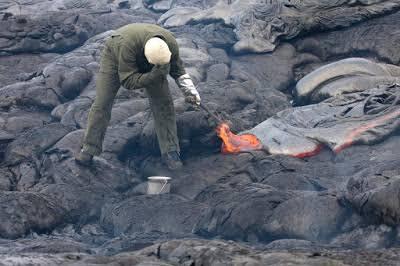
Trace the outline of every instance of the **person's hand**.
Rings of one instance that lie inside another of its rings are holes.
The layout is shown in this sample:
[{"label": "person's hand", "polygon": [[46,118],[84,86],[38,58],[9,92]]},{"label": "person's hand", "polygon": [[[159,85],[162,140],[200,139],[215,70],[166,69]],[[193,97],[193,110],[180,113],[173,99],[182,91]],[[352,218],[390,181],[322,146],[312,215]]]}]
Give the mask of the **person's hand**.
[{"label": "person's hand", "polygon": [[191,104],[200,105],[201,103],[201,98],[196,88],[189,90],[185,92],[185,98],[186,102],[190,103]]},{"label": "person's hand", "polygon": [[188,74],[185,74],[176,79],[176,82],[179,87],[182,91],[185,97],[186,102],[197,105],[200,105],[201,101],[201,98],[193,82]]},{"label": "person's hand", "polygon": [[166,65],[154,65],[150,72],[143,74],[142,78],[141,79],[141,84],[145,87],[149,86],[153,86],[155,84],[159,84],[168,75],[170,70],[170,65],[168,64],[164,64]]},{"label": "person's hand", "polygon": [[164,65],[154,65],[150,72],[141,74],[137,84],[140,87],[144,87],[153,86],[160,83],[161,82],[166,78],[170,71],[170,64],[166,64]]},{"label": "person's hand", "polygon": [[152,71],[155,75],[166,76],[169,74],[170,70],[170,64],[166,64],[162,65],[155,65],[152,70],[151,73]]}]

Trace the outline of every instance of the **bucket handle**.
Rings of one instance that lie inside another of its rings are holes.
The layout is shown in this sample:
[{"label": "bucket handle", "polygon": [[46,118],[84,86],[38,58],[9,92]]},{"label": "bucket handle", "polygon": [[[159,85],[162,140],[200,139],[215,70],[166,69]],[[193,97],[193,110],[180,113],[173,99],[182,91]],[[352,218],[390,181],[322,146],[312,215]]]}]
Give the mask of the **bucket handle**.
[{"label": "bucket handle", "polygon": [[158,193],[158,194],[162,194],[161,193],[168,182],[168,181],[167,179],[164,183],[164,184]]}]

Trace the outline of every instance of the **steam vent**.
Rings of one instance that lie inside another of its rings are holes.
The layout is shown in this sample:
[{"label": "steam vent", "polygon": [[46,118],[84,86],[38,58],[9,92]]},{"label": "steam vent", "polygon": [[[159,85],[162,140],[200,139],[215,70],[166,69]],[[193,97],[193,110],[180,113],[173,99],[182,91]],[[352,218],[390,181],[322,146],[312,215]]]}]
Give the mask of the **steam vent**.
[{"label": "steam vent", "polygon": [[345,0],[339,1],[301,0],[0,0],[0,265],[73,265],[232,266],[298,265],[307,266],[400,265],[400,0]]}]

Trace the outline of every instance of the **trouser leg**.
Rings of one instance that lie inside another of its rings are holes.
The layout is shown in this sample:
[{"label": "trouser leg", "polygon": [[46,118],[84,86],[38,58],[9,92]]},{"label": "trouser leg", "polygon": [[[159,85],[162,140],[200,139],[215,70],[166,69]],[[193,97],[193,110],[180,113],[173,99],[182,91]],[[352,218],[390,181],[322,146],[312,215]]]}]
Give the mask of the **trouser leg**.
[{"label": "trouser leg", "polygon": [[117,60],[116,59],[115,54],[119,48],[119,38],[112,37],[107,40],[101,56],[100,65],[100,69],[96,81],[96,98],[90,110],[82,148],[85,151],[93,155],[98,155],[102,152],[104,138],[109,121],[110,123],[112,106],[120,85],[118,74]]},{"label": "trouser leg", "polygon": [[180,151],[178,138],[177,133],[176,116],[172,97],[168,86],[168,82],[166,76],[161,83],[146,89],[149,99],[151,109],[154,120],[155,128],[160,149],[162,155],[172,151]]},{"label": "trouser leg", "polygon": [[113,70],[114,64],[110,54],[106,51],[102,57],[100,71],[97,77],[96,84],[96,97],[94,102],[91,107],[88,118],[87,127],[85,133],[82,149],[93,155],[99,155],[102,151],[102,146],[107,127],[110,121],[113,102],[120,86],[120,84],[117,72]]}]

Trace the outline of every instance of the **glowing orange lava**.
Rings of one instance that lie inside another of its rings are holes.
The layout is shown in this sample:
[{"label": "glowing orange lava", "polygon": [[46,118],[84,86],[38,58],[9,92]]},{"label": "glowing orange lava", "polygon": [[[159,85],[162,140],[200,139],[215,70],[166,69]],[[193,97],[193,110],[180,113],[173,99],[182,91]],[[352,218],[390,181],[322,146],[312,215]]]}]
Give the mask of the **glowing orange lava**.
[{"label": "glowing orange lava", "polygon": [[222,139],[223,143],[221,148],[222,154],[234,154],[246,151],[258,150],[262,149],[262,145],[256,136],[250,134],[236,135],[231,132],[228,124],[222,122],[217,128],[217,132],[218,136]]},{"label": "glowing orange lava", "polygon": [[289,155],[290,156],[297,158],[301,158],[301,159],[314,156],[318,154],[323,150],[324,146],[323,144],[319,144],[315,149],[310,151],[306,151],[301,153]]},{"label": "glowing orange lava", "polygon": [[384,124],[389,120],[394,118],[400,115],[400,110],[396,110],[396,111],[387,114],[383,116],[370,121],[370,122],[359,127],[355,129],[347,135],[345,140],[342,144],[337,147],[335,147],[334,152],[337,153],[350,146],[353,144],[356,138],[365,132],[378,126]]}]

